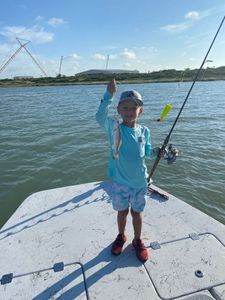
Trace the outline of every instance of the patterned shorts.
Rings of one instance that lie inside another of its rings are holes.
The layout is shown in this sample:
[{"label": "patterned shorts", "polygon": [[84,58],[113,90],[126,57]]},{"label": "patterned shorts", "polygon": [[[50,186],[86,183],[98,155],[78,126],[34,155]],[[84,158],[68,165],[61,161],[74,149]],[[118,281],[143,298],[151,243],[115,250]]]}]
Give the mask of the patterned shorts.
[{"label": "patterned shorts", "polygon": [[122,211],[127,209],[130,207],[136,212],[142,212],[144,209],[146,202],[148,188],[146,187],[139,189],[132,188],[113,182],[113,198],[112,203],[114,210],[118,211]]}]

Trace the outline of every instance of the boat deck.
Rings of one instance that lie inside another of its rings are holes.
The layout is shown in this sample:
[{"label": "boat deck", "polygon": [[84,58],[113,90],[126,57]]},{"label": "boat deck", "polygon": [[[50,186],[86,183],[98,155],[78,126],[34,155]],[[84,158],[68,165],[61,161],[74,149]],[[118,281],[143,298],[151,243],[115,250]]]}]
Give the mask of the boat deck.
[{"label": "boat deck", "polygon": [[[127,241],[121,255],[117,257],[113,256],[110,251],[112,242],[117,234],[116,214],[111,205],[111,190],[109,182],[105,181],[65,187],[38,192],[28,197],[16,211],[0,231],[0,277],[1,281],[0,290],[0,299],[38,300],[51,299],[95,299],[99,300],[124,299],[158,300],[162,299],[217,300],[225,300],[225,226],[217,221],[182,201],[170,195],[168,201],[155,194],[150,195],[143,216],[143,232],[142,237],[145,243],[149,248],[150,259],[144,264],[140,263],[136,257],[132,246],[133,232],[131,219],[129,215],[126,233]],[[163,191],[153,186],[156,190]]]}]

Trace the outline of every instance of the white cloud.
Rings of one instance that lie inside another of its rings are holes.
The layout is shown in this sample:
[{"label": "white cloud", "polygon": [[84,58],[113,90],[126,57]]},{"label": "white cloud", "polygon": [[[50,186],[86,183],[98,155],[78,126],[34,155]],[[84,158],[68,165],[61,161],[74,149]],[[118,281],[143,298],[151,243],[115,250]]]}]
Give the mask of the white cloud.
[{"label": "white cloud", "polygon": [[180,32],[183,31],[189,27],[189,25],[185,23],[182,23],[178,24],[173,24],[164,26],[160,28],[161,30],[166,31],[170,33]]},{"label": "white cloud", "polygon": [[0,44],[0,55],[6,55],[4,54],[8,53],[12,51],[12,45],[11,44],[3,43],[5,44]]},{"label": "white cloud", "polygon": [[[110,62],[112,60],[121,59],[132,60],[136,59],[136,53],[134,51],[128,50],[126,47],[121,53],[117,54],[109,54],[109,58]],[[97,53],[91,56],[96,60],[101,61],[106,61],[108,56],[108,55]]]},{"label": "white cloud", "polygon": [[70,55],[72,56],[71,57],[76,60],[80,59],[80,56],[75,53],[74,53]]},{"label": "white cloud", "polygon": [[193,62],[199,61],[197,58],[191,57],[188,59]]},{"label": "white cloud", "polygon": [[101,60],[102,61],[107,59],[107,56],[102,54],[94,54],[92,57],[97,60]]},{"label": "white cloud", "polygon": [[[74,65],[72,68],[72,69],[75,73],[78,69],[79,70],[80,65],[79,67],[79,65]],[[75,74],[70,74],[73,75]]]},{"label": "white cloud", "polygon": [[37,16],[35,19],[35,21],[39,22],[44,20],[44,17],[40,16]]},{"label": "white cloud", "polygon": [[185,21],[175,24],[171,24],[164,26],[161,27],[160,30],[163,30],[168,32],[171,33],[181,32],[191,27],[195,24],[195,22],[200,20],[203,18],[208,16],[209,14],[209,12],[205,11],[200,13],[196,11],[188,11],[184,16]]},{"label": "white cloud", "polygon": [[47,43],[52,41],[54,36],[55,35],[51,32],[44,31],[44,29],[43,28],[39,29],[36,27],[27,28],[23,26],[6,26],[0,31],[0,35],[7,37],[10,41],[15,41],[16,36],[17,37],[21,39],[29,40],[33,42],[41,44],[42,43]]},{"label": "white cloud", "polygon": [[199,12],[195,11],[191,11],[187,13],[186,12],[185,17],[187,19],[198,19],[200,15]]},{"label": "white cloud", "polygon": [[136,49],[139,49],[137,50],[144,51],[146,53],[147,52],[151,54],[153,53],[157,53],[158,51],[159,50],[155,47],[153,46],[145,47],[147,46],[143,46]]},{"label": "white cloud", "polygon": [[79,60],[81,59],[81,56],[77,55],[79,54],[73,53],[71,54],[70,55],[66,57],[66,59]]},{"label": "white cloud", "polygon": [[110,54],[109,57],[110,60],[114,60],[118,58],[118,55],[114,54]]},{"label": "white cloud", "polygon": [[120,56],[126,59],[131,60],[136,59],[136,55],[134,51],[129,51],[129,50],[125,48],[121,54],[120,52]]},{"label": "white cloud", "polygon": [[124,67],[129,68],[131,67],[131,64],[127,62],[123,64]]},{"label": "white cloud", "polygon": [[48,22],[49,25],[55,28],[64,24],[66,24],[66,23],[62,18],[58,18],[52,17],[54,18],[51,18]]}]

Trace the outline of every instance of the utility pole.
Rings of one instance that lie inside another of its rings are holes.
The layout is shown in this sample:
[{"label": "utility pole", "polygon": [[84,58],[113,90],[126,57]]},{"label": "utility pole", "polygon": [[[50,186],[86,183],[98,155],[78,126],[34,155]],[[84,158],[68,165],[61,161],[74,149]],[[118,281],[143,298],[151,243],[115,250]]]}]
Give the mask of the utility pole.
[{"label": "utility pole", "polygon": [[59,69],[58,76],[61,76],[61,70],[63,58],[63,56],[61,56],[60,61]]},{"label": "utility pole", "polygon": [[20,46],[15,52],[6,62],[0,69],[0,74],[7,66],[15,57],[23,48],[31,58],[32,60],[38,67],[44,75],[45,77],[49,76],[47,74],[37,61],[28,50],[26,47],[26,45],[31,41],[27,41],[24,43],[21,42],[22,39],[16,38],[16,39],[20,45]]},{"label": "utility pole", "polygon": [[106,64],[106,71],[108,69],[109,57],[109,55],[107,55]]}]

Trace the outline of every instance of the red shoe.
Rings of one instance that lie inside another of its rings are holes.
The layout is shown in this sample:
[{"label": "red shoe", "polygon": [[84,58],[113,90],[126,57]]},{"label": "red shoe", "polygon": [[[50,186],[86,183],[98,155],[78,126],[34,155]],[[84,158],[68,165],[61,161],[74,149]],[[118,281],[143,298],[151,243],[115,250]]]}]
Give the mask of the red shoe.
[{"label": "red shoe", "polygon": [[144,263],[145,262],[148,260],[148,251],[143,242],[141,239],[136,239],[135,241],[135,238],[132,242],[132,244],[136,251],[136,255],[139,260]]},{"label": "red shoe", "polygon": [[118,234],[117,237],[113,243],[112,246],[111,250],[112,254],[117,255],[121,254],[123,246],[126,241],[126,236],[123,234]]}]

